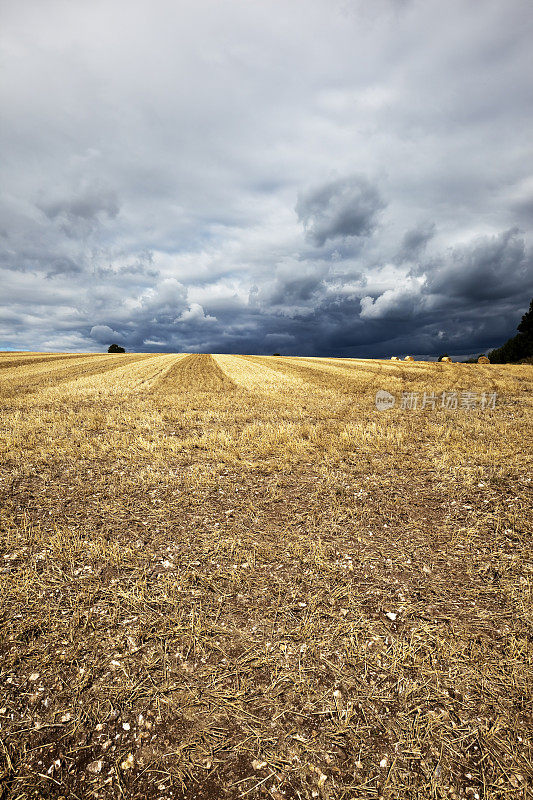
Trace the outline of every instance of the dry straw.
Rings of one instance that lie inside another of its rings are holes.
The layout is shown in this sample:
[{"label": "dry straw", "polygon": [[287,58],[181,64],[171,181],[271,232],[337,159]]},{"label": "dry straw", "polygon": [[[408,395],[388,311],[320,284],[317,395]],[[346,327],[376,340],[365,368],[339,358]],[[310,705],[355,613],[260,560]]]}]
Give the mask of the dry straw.
[{"label": "dry straw", "polygon": [[189,355],[76,356],[0,355],[0,403],[0,574],[2,667],[0,685],[0,797],[4,800],[41,797],[259,800],[293,798],[393,800],[449,799],[526,800],[531,782],[531,620],[533,616],[529,464],[531,459],[533,379],[529,365],[461,372],[460,391],[500,393],[507,401],[489,411],[438,408],[417,415],[396,407],[383,414],[375,410],[376,390],[436,394],[456,387],[452,377],[421,361],[405,369],[388,361]]}]

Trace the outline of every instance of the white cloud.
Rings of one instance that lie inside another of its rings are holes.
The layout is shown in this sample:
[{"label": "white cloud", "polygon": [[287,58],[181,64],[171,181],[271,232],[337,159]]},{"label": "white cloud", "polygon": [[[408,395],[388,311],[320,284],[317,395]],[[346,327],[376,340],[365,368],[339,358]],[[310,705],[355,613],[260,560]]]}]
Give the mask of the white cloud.
[{"label": "white cloud", "polygon": [[182,312],[180,316],[173,321],[176,322],[192,322],[190,321],[205,323],[213,323],[217,321],[215,316],[206,315],[202,306],[197,303],[192,303],[186,310]]},{"label": "white cloud", "polygon": [[90,336],[98,342],[102,344],[122,343],[123,339],[123,335],[106,325],[98,325],[92,327],[90,331]]}]

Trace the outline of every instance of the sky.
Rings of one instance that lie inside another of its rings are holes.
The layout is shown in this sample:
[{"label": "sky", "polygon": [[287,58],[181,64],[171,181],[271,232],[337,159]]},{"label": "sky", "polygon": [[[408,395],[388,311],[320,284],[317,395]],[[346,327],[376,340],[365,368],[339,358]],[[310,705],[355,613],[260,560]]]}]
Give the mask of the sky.
[{"label": "sky", "polygon": [[211,352],[363,357],[473,355],[499,345],[512,335],[533,294],[533,136],[533,6],[526,0],[189,0],[0,0],[0,153],[0,349],[100,352],[115,342],[131,352]]}]

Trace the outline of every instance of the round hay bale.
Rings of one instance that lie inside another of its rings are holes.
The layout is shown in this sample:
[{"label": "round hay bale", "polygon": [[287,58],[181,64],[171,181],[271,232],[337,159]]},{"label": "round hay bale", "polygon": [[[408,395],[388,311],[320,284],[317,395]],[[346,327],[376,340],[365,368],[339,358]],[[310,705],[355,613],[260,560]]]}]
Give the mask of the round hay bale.
[{"label": "round hay bale", "polygon": [[399,360],[399,358],[395,356],[392,356],[390,360],[397,361]]},{"label": "round hay bale", "polygon": [[441,360],[441,362],[443,362],[452,363],[452,359],[448,356],[444,356]]},{"label": "round hay bale", "polygon": [[483,355],[479,357],[477,363],[482,364],[489,364],[491,363],[489,358],[486,356]]},{"label": "round hay bale", "polygon": [[413,357],[409,355],[407,356],[405,356],[404,360],[407,361],[414,361],[414,357]]}]

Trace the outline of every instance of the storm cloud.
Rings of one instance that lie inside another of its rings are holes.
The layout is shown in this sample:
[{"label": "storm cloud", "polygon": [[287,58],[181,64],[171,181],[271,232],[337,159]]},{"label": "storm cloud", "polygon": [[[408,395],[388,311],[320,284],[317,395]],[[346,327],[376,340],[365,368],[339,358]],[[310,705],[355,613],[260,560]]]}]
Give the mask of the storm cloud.
[{"label": "storm cloud", "polygon": [[311,240],[320,247],[329,239],[334,240],[338,238],[369,236],[375,228],[377,214],[385,205],[376,187],[371,185],[363,176],[351,176],[330,182],[304,193],[299,197],[296,207],[297,214]]},{"label": "storm cloud", "polygon": [[433,237],[436,231],[435,223],[426,223],[409,230],[404,234],[396,260],[400,263],[408,261],[413,262],[417,261],[425,250],[428,243]]},{"label": "storm cloud", "polygon": [[286,3],[201,0],[112,0],[83,3],[23,1],[3,5],[0,44],[3,70],[0,100],[3,108],[0,218],[0,348],[99,351],[114,342],[137,351],[242,352],[353,356],[471,354],[495,347],[511,335],[533,296],[531,129],[531,5],[523,0],[487,0],[482,9],[468,0],[428,1],[290,0]]}]

